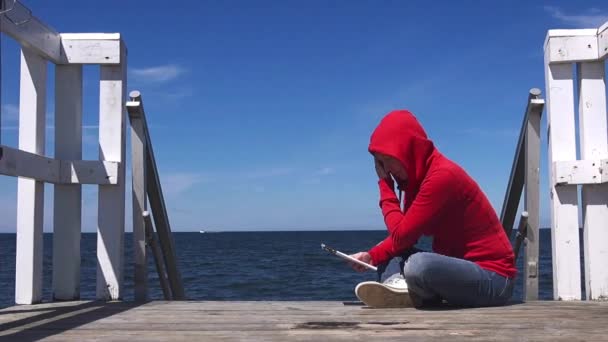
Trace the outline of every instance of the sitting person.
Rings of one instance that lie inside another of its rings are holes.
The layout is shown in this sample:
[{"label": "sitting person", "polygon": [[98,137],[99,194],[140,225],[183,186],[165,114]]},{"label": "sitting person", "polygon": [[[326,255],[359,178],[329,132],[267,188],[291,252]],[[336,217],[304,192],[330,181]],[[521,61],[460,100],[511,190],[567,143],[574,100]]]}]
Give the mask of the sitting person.
[{"label": "sitting person", "polygon": [[[373,307],[422,306],[445,301],[450,305],[471,307],[504,305],[512,295],[516,271],[511,244],[492,206],[476,182],[458,165],[440,153],[417,120],[410,112],[401,110],[392,112],[385,116],[371,136],[369,150],[374,157],[376,170],[379,177],[380,205],[388,233],[387,238],[366,252],[361,252],[351,255],[357,259],[377,266],[381,273],[392,259],[402,257],[403,261],[397,272],[383,284],[376,282],[363,282],[356,287],[356,295],[366,304]],[[422,235],[433,237],[433,253],[416,251],[413,247]],[[405,192],[404,210],[394,189],[396,183],[399,193]],[[366,269],[356,264],[351,265],[360,272]],[[394,260],[391,265],[399,265]]]}]

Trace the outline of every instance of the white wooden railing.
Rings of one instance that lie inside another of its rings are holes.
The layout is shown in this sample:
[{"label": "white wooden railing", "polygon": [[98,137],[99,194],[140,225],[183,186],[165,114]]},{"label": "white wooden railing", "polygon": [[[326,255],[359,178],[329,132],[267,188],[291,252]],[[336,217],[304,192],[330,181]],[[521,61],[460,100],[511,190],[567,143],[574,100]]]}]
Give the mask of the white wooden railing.
[{"label": "white wooden railing", "polygon": [[[97,299],[118,299],[122,297],[123,270],[123,246],[125,222],[125,125],[126,47],[119,34],[59,34],[41,22],[17,1],[0,0],[1,5],[0,24],[1,32],[17,41],[21,47],[19,119],[19,149],[0,145],[0,174],[18,177],[16,269],[15,300],[17,304],[29,304],[42,301],[42,280],[44,183],[54,183],[53,242],[53,298],[59,300],[79,299],[80,292],[81,184],[98,184],[97,275]],[[83,64],[100,65],[99,96],[99,160],[82,161],[82,134]],[[54,158],[45,157],[45,117],[47,66],[49,62],[55,64],[55,149]]]},{"label": "white wooden railing", "polygon": [[[72,300],[80,298],[81,184],[98,184],[97,261],[97,280],[96,295],[97,299],[114,300],[122,298],[125,214],[126,108],[128,108],[132,130],[132,160],[134,280],[135,301],[144,301],[148,299],[147,247],[151,249],[165,299],[184,299],[185,295],[177,262],[173,239],[145,115],[141,95],[135,90],[130,102],[126,103],[126,47],[119,34],[58,34],[39,20],[24,6],[15,0],[0,0],[0,26],[2,32],[16,40],[21,46],[21,63],[19,121],[19,149],[0,145],[0,174],[18,177],[17,235],[15,300],[17,304],[31,304],[42,300],[42,234],[44,203],[44,183],[54,183],[53,242],[53,300]],[[82,110],[83,88],[82,69],[84,64],[100,65],[99,120],[99,160],[82,161]],[[55,65],[55,158],[45,157],[46,74],[49,61]],[[151,208],[147,210],[148,200]]]},{"label": "white wooden railing", "polygon": [[[605,65],[608,54],[608,22],[598,29],[566,30],[550,30],[545,41],[545,65],[548,126],[550,183],[553,260],[553,283],[555,299],[568,300],[581,300],[581,281],[579,231],[579,209],[583,218],[584,240],[584,271],[586,299],[608,300],[608,138]],[[575,104],[578,104],[578,133],[576,131]],[[577,157],[577,136],[578,140],[580,160]],[[579,187],[582,193],[579,207]]]}]

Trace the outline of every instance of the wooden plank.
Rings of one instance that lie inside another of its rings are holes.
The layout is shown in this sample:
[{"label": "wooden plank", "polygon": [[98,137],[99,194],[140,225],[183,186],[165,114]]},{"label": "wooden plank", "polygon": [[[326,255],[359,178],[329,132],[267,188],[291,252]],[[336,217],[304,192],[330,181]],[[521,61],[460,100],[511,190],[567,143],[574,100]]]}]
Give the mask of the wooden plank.
[{"label": "wooden plank", "polygon": [[60,34],[61,40],[62,51],[65,59],[63,63],[74,64],[98,64],[102,65],[111,64],[121,64],[121,36],[117,33],[111,33],[107,34],[103,33],[89,34],[91,33],[73,34]]},{"label": "wooden plank", "polygon": [[[125,222],[125,169],[121,166],[118,185],[109,186],[105,185],[99,185],[98,203],[97,258],[97,280],[96,295],[98,299],[109,300],[114,300],[122,298],[123,272],[124,232]],[[126,66],[125,62],[126,54],[123,46],[123,65],[101,66],[100,89],[100,109],[99,132],[100,160],[120,162],[125,161],[125,147],[126,143],[124,106],[126,81],[125,72]]]},{"label": "wooden plank", "polygon": [[5,146],[0,146],[0,174],[8,176],[28,178],[48,183],[59,184],[97,184],[110,185],[118,183],[118,174],[121,166],[120,162],[98,161],[68,160],[60,160],[47,157]]},{"label": "wooden plank", "polygon": [[159,176],[156,165],[152,142],[146,122],[144,109],[141,100],[141,94],[137,91],[133,91],[130,96],[131,98],[140,101],[131,101],[127,103],[127,107],[132,116],[141,116],[146,138],[147,153],[146,160],[146,189],[155,225],[158,235],[159,242],[167,269],[167,274],[171,288],[172,298],[176,300],[185,299],[185,295],[180,272],[179,271],[172,234]]},{"label": "wooden plank", "polygon": [[120,175],[123,173],[123,163],[115,161],[106,161],[74,160],[67,160],[65,161],[61,161],[61,170],[59,183],[66,184],[85,184],[108,185],[115,185],[119,184]]},{"label": "wooden plank", "polygon": [[594,61],[599,58],[598,49],[597,37],[594,33],[594,35],[574,37],[556,37],[550,39],[547,46],[549,50],[551,62],[562,62],[569,63],[583,61]]},{"label": "wooden plank", "polygon": [[[55,185],[54,194],[53,237],[53,261],[52,274],[53,298],[57,300],[72,300],[80,298],[80,253],[82,194],[80,185]],[[58,65],[55,69],[55,158],[71,160],[82,160],[82,107],[83,95],[82,66],[64,66]]]},{"label": "wooden plank", "polygon": [[583,29],[581,30],[549,30],[545,42],[545,53],[546,61],[553,63],[569,63],[583,61],[594,61],[599,59],[597,29]]},{"label": "wooden plank", "polygon": [[525,178],[525,133],[528,126],[528,121],[531,112],[538,109],[542,110],[544,103],[540,98],[541,92],[539,88],[532,88],[529,92],[526,108],[515,153],[510,176],[503,203],[501,214],[501,222],[508,237],[511,238],[511,235],[517,212],[523,189]]},{"label": "wooden plank", "polygon": [[37,180],[43,182],[55,183],[59,181],[60,171],[60,161],[30,152],[5,146],[0,146],[2,153],[0,157],[0,174],[8,176],[27,178],[33,180]]},{"label": "wooden plank", "polygon": [[600,59],[604,59],[608,58],[608,22],[605,22],[598,30],[598,47],[599,57]]},{"label": "wooden plank", "polygon": [[[578,210],[578,195],[576,186],[554,186],[555,182],[554,176],[550,170],[551,211],[553,279],[554,298],[564,300],[577,300],[581,298]],[[545,69],[547,105],[547,117],[549,148],[548,152],[549,166],[558,161],[567,161],[576,160],[576,150],[574,112],[574,97],[573,74],[572,66],[568,64],[549,64],[548,51],[545,51]]]},{"label": "wooden plank", "polygon": [[521,215],[519,221],[517,233],[514,245],[513,246],[514,259],[517,261],[519,254],[520,249],[526,237],[527,233],[528,217],[528,213],[524,211]]},{"label": "wooden plank", "polygon": [[608,179],[606,179],[604,172],[606,160],[598,159],[590,159],[586,160],[561,161],[553,163],[553,177],[555,184],[553,185],[574,185],[597,184],[605,183]]},{"label": "wooden plank", "polygon": [[[143,109],[141,112],[130,110],[134,107],[127,106],[131,127],[131,151],[132,181],[133,235],[134,257],[134,267],[135,301],[146,301],[148,296],[146,242],[146,230],[143,213],[147,211],[146,180],[146,172],[147,142],[145,129],[143,121]],[[136,98],[131,97],[131,101],[141,101],[141,95]]]},{"label": "wooden plank", "polygon": [[[15,298],[16,304],[32,304],[40,301],[42,296],[42,265],[43,247],[42,243],[43,229],[44,183],[30,179],[18,178],[16,259]],[[19,149],[41,155],[45,154],[45,127],[47,62],[34,52],[23,49],[21,55],[19,142]]]},{"label": "wooden plank", "polygon": [[539,240],[540,208],[540,192],[539,188],[540,176],[540,125],[542,112],[544,105],[535,107],[529,113],[525,135],[525,190],[524,209],[528,214],[524,252],[524,277],[525,281],[523,290],[524,294],[524,300],[529,301],[538,299],[539,291]]},{"label": "wooden plank", "polygon": [[[608,300],[608,268],[605,264],[608,257],[608,230],[606,226],[608,219],[608,184],[598,184],[594,185],[582,185],[582,202],[584,229],[584,249],[586,292],[586,299],[601,299]],[[605,66],[603,62],[596,62],[580,63],[578,67],[579,121],[581,158],[586,159],[601,159],[608,158],[608,135]]]},{"label": "wooden plank", "polygon": [[180,272],[177,263],[174,244],[161,186],[155,163],[151,144],[149,144],[148,154],[148,158],[146,158],[147,168],[149,172],[147,179],[147,191],[149,195],[149,201],[158,235],[159,241],[167,268],[167,273],[171,287],[172,298],[176,300],[185,299],[185,295]]},{"label": "wooden plank", "polygon": [[163,293],[163,298],[169,301],[172,297],[170,290],[170,286],[167,278],[163,257],[154,232],[153,225],[149,212],[145,211],[142,215],[144,219],[146,238],[147,243],[151,250],[154,258],[155,265],[159,279],[161,289]]},{"label": "wooden plank", "polygon": [[9,318],[1,323],[0,337],[9,340],[81,341],[86,340],[141,341],[174,341],[195,340],[240,341],[245,340],[288,341],[364,341],[384,339],[448,341],[459,340],[475,341],[550,340],[603,340],[608,332],[604,319],[608,313],[608,302],[531,302],[525,304],[473,309],[417,310],[412,308],[372,310],[357,306],[345,306],[338,302],[268,302],[264,301],[246,302],[182,301],[176,302],[152,302],[141,305],[134,303],[110,303],[106,304],[81,302],[54,307],[48,304],[30,307],[17,307],[0,310],[0,319]]},{"label": "wooden plank", "polygon": [[32,15],[30,11],[24,6],[20,2],[16,2],[14,8],[10,11],[0,16],[0,31],[8,35],[17,41],[20,45],[33,53],[41,56],[55,63],[60,63],[63,61],[60,48],[61,42],[60,35],[54,30]]}]

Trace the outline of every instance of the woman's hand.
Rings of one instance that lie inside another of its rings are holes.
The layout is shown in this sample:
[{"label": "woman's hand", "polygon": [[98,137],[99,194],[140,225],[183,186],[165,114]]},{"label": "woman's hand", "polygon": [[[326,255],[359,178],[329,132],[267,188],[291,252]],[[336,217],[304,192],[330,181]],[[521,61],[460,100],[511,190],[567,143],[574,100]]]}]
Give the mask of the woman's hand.
[{"label": "woman's hand", "polygon": [[[355,254],[349,255],[352,257],[358,260],[362,261],[366,263],[371,264],[372,259],[370,254],[366,252],[360,252]],[[359,272],[363,272],[369,269],[361,265],[351,262],[349,262],[350,266],[355,270]]]}]

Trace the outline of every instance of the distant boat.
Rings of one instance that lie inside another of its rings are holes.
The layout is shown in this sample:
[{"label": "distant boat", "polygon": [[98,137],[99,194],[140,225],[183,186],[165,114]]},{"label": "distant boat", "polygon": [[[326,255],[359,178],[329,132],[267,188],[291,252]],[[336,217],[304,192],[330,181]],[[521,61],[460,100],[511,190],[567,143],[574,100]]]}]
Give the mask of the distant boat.
[{"label": "distant boat", "polygon": [[199,233],[207,233],[203,230],[200,230]]}]

